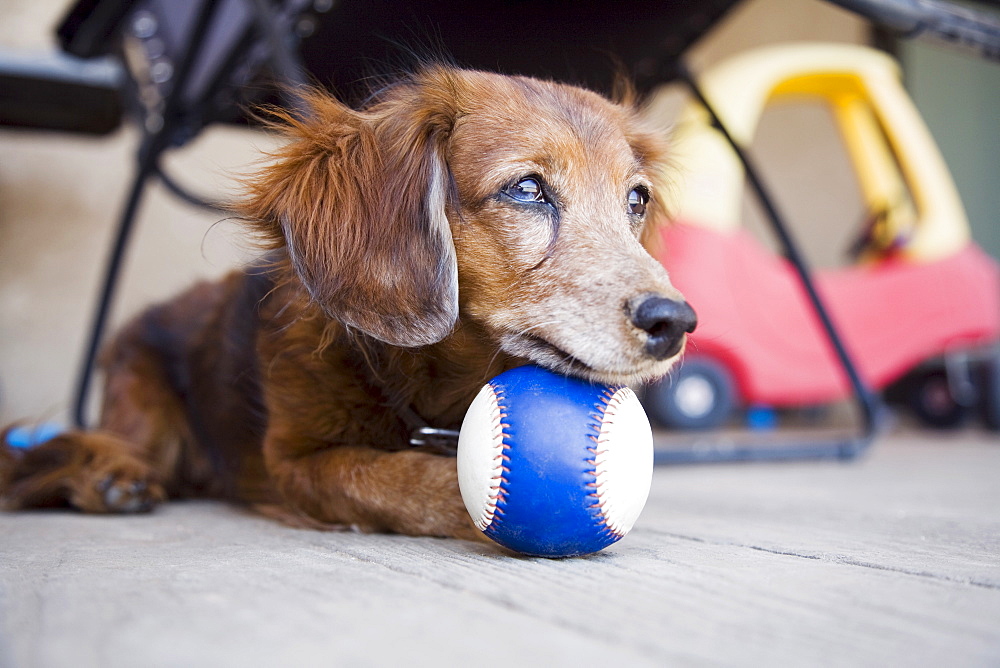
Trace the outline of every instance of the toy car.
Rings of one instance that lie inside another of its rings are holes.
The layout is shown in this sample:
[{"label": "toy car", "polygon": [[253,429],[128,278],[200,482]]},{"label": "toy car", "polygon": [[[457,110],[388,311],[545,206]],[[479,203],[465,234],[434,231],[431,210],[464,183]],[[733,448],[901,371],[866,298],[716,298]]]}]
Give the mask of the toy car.
[{"label": "toy car", "polygon": [[[915,107],[903,89],[896,63],[884,54],[856,45],[800,45],[768,47],[734,57],[699,77],[702,89],[732,137],[746,147],[766,106],[793,96],[805,96],[827,104],[843,139],[870,215],[850,266],[815,272],[816,286],[864,381],[890,398],[908,402],[927,423],[939,426],[955,425],[977,404],[988,427],[1000,429],[1000,265],[971,240],[968,222],[950,173]],[[723,425],[736,406],[800,407],[834,402],[849,397],[849,384],[788,260],[770,251],[743,227],[740,213],[745,173],[735,153],[698,103],[691,102],[676,125],[675,150],[681,173],[675,223],[664,228],[659,257],[676,285],[697,309],[700,323],[689,344],[686,360],[668,379],[645,389],[646,408],[659,423],[675,428],[705,428]]]}]

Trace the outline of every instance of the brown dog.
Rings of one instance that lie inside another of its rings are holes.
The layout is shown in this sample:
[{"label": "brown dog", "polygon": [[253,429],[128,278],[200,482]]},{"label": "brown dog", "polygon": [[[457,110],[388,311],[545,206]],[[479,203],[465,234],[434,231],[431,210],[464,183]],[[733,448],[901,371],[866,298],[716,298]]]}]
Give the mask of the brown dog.
[{"label": "brown dog", "polygon": [[443,536],[477,536],[459,496],[454,459],[408,443],[415,422],[456,429],[470,402],[486,379],[528,361],[565,373],[611,383],[639,382],[665,374],[681,352],[696,319],[661,267],[642,247],[643,233],[662,212],[666,155],[661,139],[643,127],[633,110],[579,88],[530,79],[431,66],[385,89],[359,112],[321,94],[311,95],[308,120],[285,119],[291,141],[252,182],[239,213],[270,250],[266,263],[199,286],[143,314],[122,331],[103,355],[106,384],[100,431],[67,433],[25,452],[0,447],[0,487],[8,509],[68,504],[89,512],[145,511],[169,496],[211,495],[236,499],[294,524]]}]

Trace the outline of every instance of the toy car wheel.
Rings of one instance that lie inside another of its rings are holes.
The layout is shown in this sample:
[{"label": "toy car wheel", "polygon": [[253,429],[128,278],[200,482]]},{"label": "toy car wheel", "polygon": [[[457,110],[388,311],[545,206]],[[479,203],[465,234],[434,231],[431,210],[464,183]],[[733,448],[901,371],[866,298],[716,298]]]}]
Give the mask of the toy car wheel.
[{"label": "toy car wheel", "polygon": [[735,394],[729,373],[721,364],[705,358],[685,360],[674,373],[660,381],[647,387],[644,401],[646,409],[654,420],[666,427],[677,429],[706,429],[720,426],[727,420],[734,406]]},{"label": "toy car wheel", "polygon": [[926,425],[940,429],[948,429],[958,427],[967,418],[968,410],[966,406],[957,402],[951,390],[946,373],[943,369],[935,369],[926,372],[915,378],[911,387],[910,402],[911,408],[919,419]]},{"label": "toy car wheel", "polygon": [[984,361],[981,367],[981,373],[979,389],[981,416],[985,425],[991,430],[1000,431],[1000,352]]}]

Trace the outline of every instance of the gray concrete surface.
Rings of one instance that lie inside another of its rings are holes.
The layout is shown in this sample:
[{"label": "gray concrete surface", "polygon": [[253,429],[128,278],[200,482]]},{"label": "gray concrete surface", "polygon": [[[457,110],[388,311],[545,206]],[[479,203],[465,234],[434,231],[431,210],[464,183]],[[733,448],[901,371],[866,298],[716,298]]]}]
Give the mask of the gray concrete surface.
[{"label": "gray concrete surface", "polygon": [[92,517],[63,511],[0,515],[0,665],[13,667],[158,666],[542,666],[587,665],[644,666],[700,665],[995,666],[1000,662],[1000,444],[994,435],[971,431],[949,436],[906,433],[885,436],[862,462],[658,468],[648,504],[634,531],[618,544],[592,557],[552,560],[513,557],[489,547],[459,541],[293,530],[215,502],[172,503],[145,517]]}]

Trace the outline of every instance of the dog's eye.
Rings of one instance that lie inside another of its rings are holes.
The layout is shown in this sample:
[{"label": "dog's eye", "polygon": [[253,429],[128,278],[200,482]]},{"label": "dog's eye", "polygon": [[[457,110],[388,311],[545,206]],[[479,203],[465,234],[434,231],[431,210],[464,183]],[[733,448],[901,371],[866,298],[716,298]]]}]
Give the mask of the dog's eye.
[{"label": "dog's eye", "polygon": [[628,201],[630,212],[635,215],[643,215],[646,210],[646,206],[649,200],[649,194],[642,188],[635,188],[629,192]]},{"label": "dog's eye", "polygon": [[519,202],[529,203],[532,202],[545,202],[546,200],[540,181],[532,176],[521,180],[515,184],[504,189],[504,194]]}]

